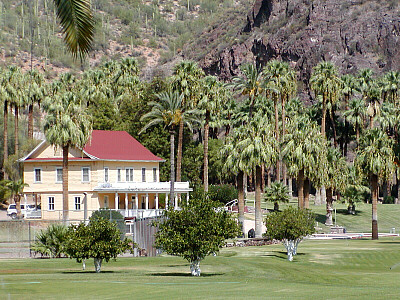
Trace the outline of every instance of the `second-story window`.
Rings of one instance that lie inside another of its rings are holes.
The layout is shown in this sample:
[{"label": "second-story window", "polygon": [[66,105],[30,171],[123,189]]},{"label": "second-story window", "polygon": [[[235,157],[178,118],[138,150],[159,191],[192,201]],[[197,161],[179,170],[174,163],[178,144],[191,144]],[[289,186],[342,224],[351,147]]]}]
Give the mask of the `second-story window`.
[{"label": "second-story window", "polygon": [[104,182],[109,182],[109,169],[108,167],[104,167]]},{"label": "second-story window", "polygon": [[40,168],[35,168],[34,171],[34,182],[37,183],[41,183],[41,173],[42,169]]},{"label": "second-story window", "polygon": [[62,183],[62,170],[64,169],[60,168],[56,168],[56,183]]},{"label": "second-story window", "polygon": [[142,182],[146,182],[146,168],[142,168]]},{"label": "second-story window", "polygon": [[118,168],[117,171],[117,182],[121,182],[122,180],[122,174],[121,176],[122,172],[121,168]]},{"label": "second-story window", "polygon": [[82,182],[90,182],[90,168],[88,167],[82,167]]},{"label": "second-story window", "polygon": [[126,171],[126,181],[129,182],[133,182],[133,168],[127,168]]},{"label": "second-story window", "polygon": [[157,182],[157,168],[153,168],[153,181],[156,182]]}]

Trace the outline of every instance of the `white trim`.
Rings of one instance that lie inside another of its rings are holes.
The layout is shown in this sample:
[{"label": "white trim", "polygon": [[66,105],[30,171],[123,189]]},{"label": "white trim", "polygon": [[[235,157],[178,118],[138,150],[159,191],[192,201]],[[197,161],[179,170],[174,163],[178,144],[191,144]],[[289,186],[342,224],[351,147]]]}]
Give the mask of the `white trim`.
[{"label": "white trim", "polygon": [[[81,169],[81,183],[90,183],[91,179],[91,170],[90,166],[82,166]],[[83,178],[83,169],[85,169],[85,168],[89,169],[88,176],[88,178],[89,176],[88,181],[84,181]]]},{"label": "white trim", "polygon": [[18,161],[22,162],[26,160],[28,158],[33,154],[41,147],[46,143],[46,140],[44,140],[36,146],[32,151],[25,156],[19,159]]},{"label": "white trim", "polygon": [[[55,178],[56,176],[55,180],[55,183],[62,183],[63,167],[55,167]],[[61,181],[58,181],[57,170],[61,170]]]},{"label": "white trim", "polygon": [[[42,183],[42,175],[43,177],[42,167],[35,167],[34,170],[33,175],[34,179],[33,177],[33,183]],[[36,170],[40,170],[40,181],[36,181]]]}]

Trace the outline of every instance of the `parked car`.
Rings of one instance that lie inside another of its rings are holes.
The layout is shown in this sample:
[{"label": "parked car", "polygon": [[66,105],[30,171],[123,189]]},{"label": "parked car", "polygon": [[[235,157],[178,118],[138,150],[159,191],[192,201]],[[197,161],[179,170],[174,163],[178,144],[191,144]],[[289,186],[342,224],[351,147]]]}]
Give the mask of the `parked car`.
[{"label": "parked car", "polygon": [[[31,212],[36,210],[35,205],[31,204],[27,204],[25,208],[25,204],[21,204],[21,213],[23,217],[25,217]],[[7,212],[7,216],[11,217],[12,219],[16,219],[17,217],[17,213],[16,204],[10,204],[8,207]]]}]

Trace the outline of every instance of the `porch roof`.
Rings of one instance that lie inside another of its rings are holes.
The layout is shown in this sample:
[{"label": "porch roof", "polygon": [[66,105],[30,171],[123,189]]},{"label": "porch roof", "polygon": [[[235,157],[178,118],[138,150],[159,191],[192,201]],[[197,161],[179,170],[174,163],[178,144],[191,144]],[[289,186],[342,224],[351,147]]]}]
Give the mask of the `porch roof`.
[{"label": "porch roof", "polygon": [[[124,182],[122,183],[100,183],[94,188],[94,192],[95,191],[103,193],[124,192],[133,192],[137,193],[141,192],[160,193],[169,193],[170,189],[170,182]],[[185,193],[193,191],[193,189],[189,187],[189,182],[175,182],[174,187],[174,192]]]}]

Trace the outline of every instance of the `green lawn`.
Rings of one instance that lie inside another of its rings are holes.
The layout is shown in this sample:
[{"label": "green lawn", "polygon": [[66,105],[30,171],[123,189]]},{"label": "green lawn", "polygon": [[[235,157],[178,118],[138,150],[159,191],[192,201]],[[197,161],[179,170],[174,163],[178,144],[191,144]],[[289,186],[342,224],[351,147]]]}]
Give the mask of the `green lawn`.
[{"label": "green lawn", "polygon": [[[361,203],[356,203],[356,215],[347,214],[347,205],[343,203],[338,203],[334,202],[334,208],[336,208],[336,225],[346,227],[348,232],[355,232],[362,233],[371,232],[371,217],[372,209],[371,204]],[[400,205],[392,204],[378,204],[378,226],[379,232],[388,233],[390,232],[392,228],[395,228],[396,233],[400,233]],[[310,204],[310,209],[314,211],[316,215],[316,221],[319,222],[319,227],[325,232],[330,232],[330,227],[326,227],[323,225],[325,222],[326,209],[325,205],[315,206],[312,201]],[[273,203],[269,202],[262,202],[262,208],[266,208],[269,210],[273,210]],[[293,199],[288,205],[297,205],[297,199]],[[253,193],[249,193],[248,198],[252,199],[254,198]],[[249,215],[248,219],[254,219],[254,215]],[[254,204],[250,201],[246,205],[251,206]],[[285,204],[279,206],[281,209],[285,207]],[[335,213],[333,213],[333,217],[335,217]]]},{"label": "green lawn", "polygon": [[167,256],[152,258],[120,258],[115,262],[111,262],[103,265],[103,273],[97,274],[93,272],[93,261],[88,262],[87,271],[81,271],[81,265],[70,259],[2,259],[0,266],[0,299],[125,299],[129,298],[146,299],[263,299],[271,298],[290,299],[298,298],[309,299],[398,299],[400,294],[400,238],[385,238],[378,241],[358,240],[304,241],[299,245],[299,253],[292,262],[288,262],[282,245],[274,245],[259,247],[233,248],[223,249],[219,256],[207,258],[201,265],[203,277],[197,278],[189,276],[188,264],[181,258]]}]

